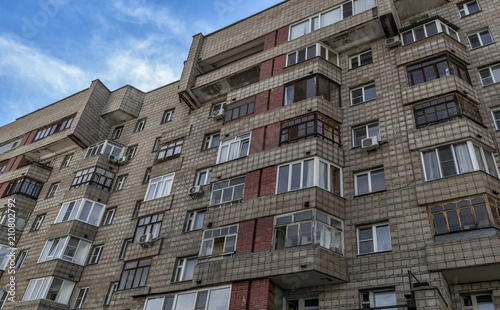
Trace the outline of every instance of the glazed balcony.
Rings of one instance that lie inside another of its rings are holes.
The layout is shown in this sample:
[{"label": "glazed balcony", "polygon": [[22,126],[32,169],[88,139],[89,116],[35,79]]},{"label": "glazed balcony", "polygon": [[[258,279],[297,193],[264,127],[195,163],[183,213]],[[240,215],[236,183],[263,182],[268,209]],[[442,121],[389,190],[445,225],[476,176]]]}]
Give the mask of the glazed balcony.
[{"label": "glazed balcony", "polygon": [[13,309],[34,310],[64,309],[68,309],[68,305],[63,304],[53,301],[46,299],[38,299],[40,300],[25,301],[21,301],[17,302],[12,305],[8,302],[9,308],[7,309]]},{"label": "glazed balcony", "polygon": [[348,282],[347,263],[344,257],[323,248],[311,245],[291,248],[284,250],[246,254],[231,258],[200,263],[195,267],[194,281],[203,285],[210,285],[261,278],[269,278],[283,289],[297,289],[307,287],[327,285]]}]

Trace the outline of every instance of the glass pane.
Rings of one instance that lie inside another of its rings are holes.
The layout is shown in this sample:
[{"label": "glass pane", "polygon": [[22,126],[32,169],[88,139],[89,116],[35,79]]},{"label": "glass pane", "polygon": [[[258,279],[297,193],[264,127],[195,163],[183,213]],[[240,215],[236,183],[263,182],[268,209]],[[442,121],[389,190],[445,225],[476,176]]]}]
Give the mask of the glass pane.
[{"label": "glass pane", "polygon": [[475,228],[476,225],[475,225],[472,213],[470,208],[465,208],[467,209],[461,209],[460,211],[460,215],[462,222],[464,231],[465,230]]},{"label": "glass pane", "polygon": [[385,226],[380,226],[376,227],[377,242],[378,250],[379,251],[386,251],[391,250],[391,246],[390,235],[389,226],[387,225],[383,225]]},{"label": "glass pane", "polygon": [[309,20],[307,20],[299,24],[292,26],[290,32],[290,39],[292,40],[299,37],[304,35],[308,33],[309,29]]},{"label": "glass pane", "polygon": [[307,78],[306,93],[306,98],[310,98],[316,96],[316,77],[308,79]]},{"label": "glass pane", "polygon": [[321,17],[321,27],[324,27],[332,24],[337,22],[341,20],[341,8],[339,7],[337,8],[332,10],[328,12],[321,14],[320,19]]},{"label": "glass pane", "polygon": [[476,217],[478,227],[489,227],[490,225],[490,223],[486,209],[484,205],[482,205],[474,207],[474,210]]},{"label": "glass pane", "polygon": [[376,98],[376,92],[375,85],[369,85],[371,86],[367,86],[364,88],[365,92],[365,101],[367,101],[372,100]]},{"label": "glass pane", "polygon": [[291,186],[291,190],[293,190],[301,188],[301,183],[300,185],[301,179],[301,163],[297,163],[292,165],[292,169]]},{"label": "glass pane", "polygon": [[426,37],[423,26],[421,26],[413,29],[415,36],[415,38],[417,41],[422,39]]},{"label": "glass pane", "polygon": [[366,53],[360,55],[360,59],[361,65],[364,65],[372,63],[372,52],[370,51]]},{"label": "glass pane", "polygon": [[440,213],[439,214],[435,214],[433,215],[434,225],[436,231],[436,235],[437,234],[447,233],[446,220],[445,222],[444,214]]},{"label": "glass pane", "polygon": [[289,165],[285,166],[279,167],[279,172],[278,170],[279,175],[278,180],[278,185],[277,193],[282,193],[288,191],[289,170]]},{"label": "glass pane", "polygon": [[188,294],[182,294],[177,296],[177,300],[175,310],[180,310],[193,309],[195,303],[196,293],[190,293]]},{"label": "glass pane", "polygon": [[294,85],[290,85],[285,88],[285,95],[284,106],[289,105],[293,103],[294,95]]},{"label": "glass pane", "polygon": [[221,289],[211,290],[210,292],[210,296],[208,305],[207,310],[211,310],[228,309],[229,305],[230,297],[230,288],[223,288]]},{"label": "glass pane", "polygon": [[444,177],[449,176],[456,175],[457,173],[453,156],[450,146],[446,146],[438,148],[438,152],[441,166],[443,174]]},{"label": "glass pane", "polygon": [[295,84],[295,93],[294,102],[298,101],[303,100],[306,98],[306,82],[307,81],[303,80],[296,83]]},{"label": "glass pane", "polygon": [[493,42],[492,37],[489,31],[487,29],[486,31],[480,32],[479,35],[481,39],[483,45],[489,44]]},{"label": "glass pane", "polygon": [[469,40],[471,47],[472,48],[476,48],[482,45],[481,44],[478,34],[473,34],[475,35],[469,36]]},{"label": "glass pane", "polygon": [[371,172],[371,182],[372,192],[376,192],[378,191],[385,190],[385,184],[384,171],[382,170],[379,171]]},{"label": "glass pane", "polygon": [[380,142],[380,136],[379,127],[378,123],[376,124],[374,124],[368,125],[368,137],[374,137],[376,136]]},{"label": "glass pane", "polygon": [[290,66],[296,64],[296,53],[291,53],[293,54],[289,54],[287,58],[287,66]]},{"label": "glass pane", "polygon": [[367,138],[366,129],[365,127],[361,127],[361,128],[354,129],[354,147],[358,147],[361,146],[361,140],[365,138]]},{"label": "glass pane", "polygon": [[312,244],[312,223],[310,222],[300,223],[300,245]]},{"label": "glass pane", "polygon": [[306,188],[314,186],[314,160],[305,160],[303,164],[303,171],[302,184],[302,188]]},{"label": "glass pane", "polygon": [[395,297],[395,292],[391,291],[387,292],[375,292],[373,293],[374,299],[374,305],[375,307],[379,307],[397,305],[396,296]]},{"label": "glass pane", "polygon": [[365,194],[369,192],[368,181],[368,174],[364,174],[362,175],[358,175],[356,178],[356,183],[357,181],[356,188],[356,195],[360,195]]},{"label": "glass pane", "polygon": [[431,36],[437,34],[438,32],[437,26],[435,22],[433,22],[426,25],[425,24],[426,33],[427,31],[427,36]]},{"label": "glass pane", "polygon": [[88,217],[90,213],[90,211],[92,207],[93,203],[89,201],[85,201],[85,203],[80,214],[79,219],[79,220],[83,221],[87,221]]},{"label": "glass pane", "polygon": [[324,189],[327,189],[328,191],[328,165],[320,160],[319,163],[319,182],[318,186]]},{"label": "glass pane", "polygon": [[458,231],[462,230],[461,229],[457,213],[456,211],[449,211],[451,212],[446,212],[446,214],[448,221],[450,232]]},{"label": "glass pane", "polygon": [[297,224],[293,225],[291,225],[287,226],[287,234],[286,247],[293,247],[298,245],[298,229],[299,225]]}]

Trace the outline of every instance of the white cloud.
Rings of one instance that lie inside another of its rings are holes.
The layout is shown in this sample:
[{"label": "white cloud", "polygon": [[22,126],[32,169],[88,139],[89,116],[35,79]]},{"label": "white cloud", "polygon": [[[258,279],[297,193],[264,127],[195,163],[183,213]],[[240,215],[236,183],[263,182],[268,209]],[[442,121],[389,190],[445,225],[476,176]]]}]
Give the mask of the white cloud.
[{"label": "white cloud", "polygon": [[32,89],[34,84],[40,92],[52,95],[64,96],[83,88],[89,85],[89,77],[85,72],[76,66],[68,64],[63,60],[54,57],[36,48],[31,47],[22,43],[13,36],[4,35],[0,37],[0,68],[0,76],[4,75],[15,81],[19,81],[23,84],[29,85]]}]

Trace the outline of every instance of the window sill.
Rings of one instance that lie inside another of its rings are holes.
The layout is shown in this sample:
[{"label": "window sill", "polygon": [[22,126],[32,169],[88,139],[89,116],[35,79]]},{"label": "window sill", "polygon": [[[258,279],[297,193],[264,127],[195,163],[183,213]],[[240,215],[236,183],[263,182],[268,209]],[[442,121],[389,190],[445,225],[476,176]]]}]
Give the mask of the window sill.
[{"label": "window sill", "polygon": [[370,255],[379,254],[383,254],[388,253],[392,251],[392,247],[390,250],[382,251],[375,252],[365,253],[360,254],[358,253],[357,255],[358,257]]},{"label": "window sill", "polygon": [[244,155],[246,156],[243,156],[230,160],[218,163],[215,164],[218,165],[219,165],[227,163],[232,162],[248,157],[248,155]]},{"label": "window sill", "polygon": [[483,47],[484,47],[488,46],[493,45],[497,42],[492,42],[487,44],[485,44],[474,48],[470,47],[472,48],[469,50],[474,51],[480,49]]},{"label": "window sill", "polygon": [[462,240],[482,238],[486,237],[495,236],[500,236],[500,227],[493,225],[489,227],[477,228],[460,231],[445,233],[434,236],[434,243],[442,243],[458,241]]},{"label": "window sill", "polygon": [[353,104],[351,102],[350,106],[353,107],[359,106],[370,102],[376,101],[377,98],[375,98],[373,99],[367,100],[359,103]]},{"label": "window sill", "polygon": [[379,191],[373,192],[362,194],[354,195],[354,198],[362,197],[374,194],[382,193],[387,191],[387,189],[383,189],[385,190],[381,190]]},{"label": "window sill", "polygon": [[373,59],[372,62],[362,65],[359,66],[354,68],[349,68],[348,72],[349,71],[355,70],[372,64],[373,64]]},{"label": "window sill", "polygon": [[466,16],[461,16],[460,19],[463,19],[468,17],[482,12],[482,10],[479,10],[479,11],[465,15]]}]

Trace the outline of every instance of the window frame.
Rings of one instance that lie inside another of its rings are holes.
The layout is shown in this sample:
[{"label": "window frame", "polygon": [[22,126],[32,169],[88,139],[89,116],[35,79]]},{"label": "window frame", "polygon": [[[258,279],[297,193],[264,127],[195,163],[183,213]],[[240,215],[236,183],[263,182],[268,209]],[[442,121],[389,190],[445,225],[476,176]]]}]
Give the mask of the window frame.
[{"label": "window frame", "polygon": [[[53,300],[56,302],[68,305],[72,293],[76,283],[74,282],[51,276],[48,277],[31,279],[25,291],[23,296],[22,301],[37,300],[44,299]],[[54,297],[54,299],[48,298],[51,292],[51,288],[54,283],[54,280],[62,281],[61,286]],[[33,291],[36,286],[38,289],[36,293]],[[38,282],[41,285],[37,286]],[[63,292],[63,294],[60,293]]]},{"label": "window frame", "polygon": [[[232,138],[221,141],[219,147],[216,164],[220,164],[231,161],[248,156],[249,154],[251,139],[251,132],[239,135]],[[232,145],[236,145],[238,151],[235,158],[230,158],[230,151]],[[227,149],[227,153],[223,154],[226,147]],[[244,147],[247,143],[246,151]]]},{"label": "window frame", "polygon": [[32,142],[35,142],[44,138],[70,128],[72,125],[76,116],[76,112],[74,115],[68,116],[53,123],[42,127],[38,129],[36,134]]},{"label": "window frame", "polygon": [[[207,133],[204,137],[203,143],[202,150],[207,150],[218,147],[221,140],[220,139],[220,132],[216,132],[218,133],[208,134]],[[217,137],[216,139],[214,138]],[[214,144],[215,142],[215,146]]]},{"label": "window frame", "polygon": [[[239,224],[234,224],[236,225],[232,225],[206,230],[203,231],[199,254],[199,262],[203,262],[226,257],[232,257],[237,249],[237,245],[239,228]],[[218,252],[214,254],[215,245],[220,244],[222,237],[224,240],[222,246],[222,252],[221,249],[217,248]],[[228,238],[231,238],[234,237],[234,244],[231,245],[232,241],[229,241],[229,245],[233,249],[229,248],[226,252],[227,242],[228,244]],[[215,230],[220,232],[218,234],[214,234]],[[207,245],[211,243],[211,246]]]},{"label": "window frame", "polygon": [[[397,304],[397,297],[396,292],[393,287],[390,289],[378,289],[374,290],[360,291],[360,304],[362,308],[366,308],[377,307],[375,303],[375,295],[379,293],[392,292],[394,295],[395,304],[393,305],[396,306]],[[364,300],[364,296],[368,296],[368,300]],[[394,309],[396,308],[391,308]]]},{"label": "window frame", "polygon": [[175,109],[172,109],[164,111],[162,118],[161,123],[162,124],[169,122],[171,122],[173,118]]},{"label": "window frame", "polygon": [[128,249],[129,245],[133,243],[133,238],[126,238],[128,239],[124,239],[120,252],[120,254],[118,260],[124,260],[126,255],[126,253]]},{"label": "window frame", "polygon": [[15,266],[15,269],[19,269],[23,266],[29,252],[29,250],[23,250],[19,252]]},{"label": "window frame", "polygon": [[[495,42],[492,35],[490,30],[488,29],[483,29],[467,36],[469,43],[471,49],[476,49],[495,43]],[[491,41],[492,42],[487,43],[483,43],[483,39],[482,35],[483,33],[487,33],[488,34]],[[479,43],[479,45],[477,46],[473,46],[471,39],[474,35]]]},{"label": "window frame", "polygon": [[[88,147],[86,152],[84,156],[84,159],[97,155],[114,156],[118,159],[122,157],[125,149],[125,147],[121,145],[114,142],[107,140],[105,140],[98,143],[92,145]],[[116,154],[115,150],[119,150],[118,154],[117,152]],[[106,151],[109,150],[109,153]]]},{"label": "window frame", "polygon": [[117,180],[115,184],[114,191],[121,191],[125,188],[128,175],[122,175],[117,177]]},{"label": "window frame", "polygon": [[152,167],[147,167],[149,168],[146,168],[143,178],[142,184],[148,184],[150,180],[151,176]]},{"label": "window frame", "polygon": [[[457,5],[457,7],[459,11],[459,17],[462,18],[463,18],[470,15],[481,12],[482,11],[481,6],[480,6],[478,1],[476,0],[472,0],[474,1],[470,1]],[[477,5],[478,9],[477,11],[471,13],[469,7],[470,3],[471,4],[474,3]],[[463,11],[463,15],[462,13]]]},{"label": "window frame", "polygon": [[136,202],[133,213],[131,218],[134,219],[138,218],[140,216],[138,216],[140,212],[140,210],[143,202],[142,200],[140,201],[136,201]]},{"label": "window frame", "polygon": [[[390,231],[390,226],[389,222],[380,222],[382,223],[377,223],[366,225],[356,227],[357,245],[357,255],[368,255],[378,253],[388,252],[392,251],[392,243]],[[377,232],[377,228],[381,227],[385,227],[386,225],[388,230],[389,244],[389,249],[379,249],[380,246],[378,241],[379,241]],[[367,239],[361,240],[361,230],[371,229],[371,241],[373,248],[373,252],[362,252],[360,244],[361,242],[370,241]]]},{"label": "window frame", "polygon": [[[472,294],[462,294],[460,295],[461,305],[463,310],[477,310],[479,309],[478,304],[477,297],[489,296],[491,303],[492,306],[495,306],[494,299],[493,295],[489,292],[485,292],[483,293],[479,292],[475,292]],[[466,305],[465,303],[465,299],[466,297],[470,298],[472,305]]]},{"label": "window frame", "polygon": [[[352,56],[349,57],[349,69],[351,70],[365,66],[373,63],[373,53],[372,49],[369,49]],[[363,65],[361,57],[366,54],[370,53],[370,58],[369,62],[365,62]],[[353,61],[355,58],[358,64],[359,65],[354,66],[353,63]]]},{"label": "window frame", "polygon": [[104,245],[95,245],[90,252],[88,260],[87,265],[91,265],[98,264],[103,251]]},{"label": "window frame", "polygon": [[[402,32],[400,35],[403,46],[409,45],[441,33],[444,33],[459,42],[461,42],[460,36],[457,31],[453,29],[438,18],[435,19],[424,24],[418,25],[407,30]],[[431,25],[432,23],[436,28],[436,33],[430,34],[429,33],[427,26]],[[422,28],[424,37],[418,39],[416,30]],[[411,33],[411,42],[408,42],[407,35]]]},{"label": "window frame", "polygon": [[[207,309],[207,305],[210,305],[210,301],[214,297],[213,293],[217,291],[224,291],[224,297],[223,301],[227,301],[227,303],[223,305],[217,305],[219,310],[229,310],[231,296],[232,294],[232,286],[225,285],[223,286],[211,287],[207,288],[176,293],[160,296],[151,297],[146,299],[144,305],[144,310],[157,310],[159,305],[163,309],[167,303],[172,305],[172,310],[179,310],[180,300],[184,301],[183,296],[191,297],[190,300],[192,300],[192,308],[186,309],[183,308],[182,310],[186,310]],[[148,306],[148,302],[154,300],[161,300],[161,304],[159,304],[155,301],[155,304],[149,305]],[[201,293],[206,297],[202,297]],[[199,304],[200,301],[203,304]]]},{"label": "window frame", "polygon": [[[244,195],[246,176],[238,177],[214,183],[213,182],[209,206],[225,205],[231,205],[243,199]],[[224,194],[223,196],[225,190],[229,189],[231,187],[231,199],[224,201]],[[242,186],[241,197],[235,197],[236,188]],[[221,191],[220,198],[216,203],[214,193]],[[228,184],[224,187],[216,188],[219,184],[226,183]],[[235,184],[230,185],[232,181],[239,182]],[[239,183],[242,179],[243,183]]]},{"label": "window frame", "polygon": [[64,156],[66,157],[64,157],[62,162],[61,165],[60,169],[67,167],[70,165],[74,155],[73,153],[69,154]]},{"label": "window frame", "polygon": [[5,172],[7,165],[8,167],[9,160],[7,159],[8,160],[1,161],[0,164],[0,174]]},{"label": "window frame", "polygon": [[[382,192],[386,190],[385,179],[385,172],[383,167],[378,167],[380,168],[375,168],[355,173],[354,175],[355,187],[355,196],[359,196]],[[381,171],[384,173],[384,188],[376,191],[373,190],[372,179],[372,174]],[[363,175],[367,175],[368,185],[368,192],[359,194],[358,180],[358,177]]]},{"label": "window frame", "polygon": [[134,133],[137,133],[143,131],[145,129],[146,121],[148,119],[144,118],[139,120],[138,120],[134,129]]},{"label": "window frame", "polygon": [[31,232],[36,231],[38,231],[40,229],[46,215],[47,214],[41,214],[36,216],[30,230]]},{"label": "window frame", "polygon": [[[124,290],[132,289],[146,286],[147,281],[151,267],[152,261],[152,256],[147,258],[143,258],[135,260],[125,262],[122,271],[120,278],[119,284],[117,290],[121,291]],[[130,275],[132,275],[132,280],[130,287],[127,283]],[[127,265],[136,263],[136,267],[127,267]],[[139,278],[138,285],[135,285],[137,275]],[[144,264],[141,267],[141,263]],[[144,281],[142,280],[144,276]],[[139,273],[139,269],[141,272]]]},{"label": "window frame", "polygon": [[[83,222],[89,224],[93,226],[99,226],[103,217],[103,215],[106,209],[106,205],[86,198],[74,200],[64,202],[60,208],[54,224],[75,220]],[[84,212],[87,202],[91,203],[90,209],[87,213],[87,219],[85,220],[79,219]],[[94,213],[96,207],[101,209],[101,210],[96,213]],[[91,215],[95,215],[95,219],[92,218]],[[94,223],[89,222],[93,220]]]},{"label": "window frame", "polygon": [[[156,157],[156,162],[160,162],[172,159],[179,157],[182,151],[182,148],[184,144],[184,138],[179,139],[173,140],[162,145],[161,144],[159,150],[158,148],[158,153]],[[172,151],[171,155],[168,155],[169,151]]]},{"label": "window frame", "polygon": [[160,147],[161,143],[161,138],[159,137],[155,139],[152,150],[152,153],[158,151]]},{"label": "window frame", "polygon": [[[339,55],[329,47],[324,44],[320,42],[318,42],[305,47],[301,48],[290,53],[287,53],[286,60],[286,67],[292,66],[305,61],[312,59],[316,57],[321,57],[327,61],[339,67]],[[312,55],[310,55],[309,50],[314,46],[314,51]],[[335,56],[334,62],[332,61],[331,56]],[[302,60],[302,55],[304,56]],[[322,52],[324,49],[324,53]]]},{"label": "window frame", "polygon": [[163,212],[158,212],[160,213],[156,213],[140,217],[137,218],[137,223],[135,229],[133,240],[133,243],[138,243],[142,235],[150,233],[152,234],[152,240],[156,240],[160,238],[160,233],[163,222],[163,220],[165,217]]},{"label": "window frame", "polygon": [[[57,259],[63,260],[72,263],[82,266],[84,266],[91,248],[92,242],[86,239],[73,236],[74,235],[67,235],[62,237],[52,238],[47,240],[37,262],[38,263],[42,263]],[[79,243],[75,246],[70,244],[70,242],[76,239]],[[72,256],[65,254],[67,253],[72,253]],[[73,252],[71,249],[74,247]]]},{"label": "window frame", "polygon": [[[317,73],[284,84],[283,99],[283,106],[287,106],[310,98],[319,97],[333,104],[337,104],[340,108],[340,85],[332,80],[321,74]],[[320,84],[323,84],[327,82],[327,92],[320,93]],[[302,93],[295,91],[299,89],[297,86],[303,87]],[[309,88],[307,87],[313,87],[313,91]],[[314,81],[311,85],[310,81]]]},{"label": "window frame", "polygon": [[7,183],[8,184],[1,198],[7,197],[13,195],[19,195],[33,200],[37,200],[43,185],[44,184],[36,180],[27,177],[23,177],[18,179],[13,180]]},{"label": "window frame", "polygon": [[[422,61],[406,66],[406,71],[410,88],[421,84],[450,76],[454,76],[471,85],[472,85],[467,67],[463,63],[447,54],[445,54]],[[415,82],[414,73],[420,72],[422,78],[422,82]],[[432,68],[434,74],[433,78],[426,73],[428,68]],[[446,68],[439,66],[444,63],[446,64]],[[446,70],[442,76],[440,70]]]},{"label": "window frame", "polygon": [[[365,139],[373,137],[374,136],[369,136],[370,132],[370,126],[375,125],[377,125],[378,131],[377,139],[380,143],[381,140],[380,127],[379,121],[375,121],[377,122],[373,122],[358,126],[352,128],[352,138],[353,148],[358,148],[362,146],[362,140]],[[362,128],[366,129],[365,130],[365,137],[360,139],[360,141],[358,145],[356,142],[356,130],[358,130]]]},{"label": "window frame", "polygon": [[[319,112],[313,112],[301,116],[286,120],[281,122],[280,127],[280,145],[294,143],[300,140],[318,136],[338,145],[341,146],[341,124],[333,119]],[[289,136],[296,136],[296,138],[292,138]],[[312,127],[313,132],[309,132]]]},{"label": "window frame", "polygon": [[[174,180],[175,176],[175,172],[169,174],[157,177],[150,179],[146,193],[143,201],[147,201],[161,198],[166,197],[170,195]],[[150,198],[150,192],[154,191],[152,195]],[[154,189],[152,187],[154,184]],[[167,184],[167,186],[164,185]]]},{"label": "window frame", "polygon": [[126,161],[128,162],[132,160],[132,159],[136,157],[138,150],[137,152],[138,147],[139,146],[135,145],[127,148],[126,155]]},{"label": "window frame", "polygon": [[49,190],[47,194],[46,198],[50,198],[54,197],[60,185],[60,182],[56,182],[58,183],[53,183],[49,189]]},{"label": "window frame", "polygon": [[[10,209],[7,207],[8,208],[4,208],[0,209],[0,226],[2,226],[7,227],[11,229],[13,228],[17,231],[24,231],[26,224],[29,219],[31,214],[26,212],[21,211],[17,209]],[[12,211],[15,211],[14,221],[9,220],[13,214]]]},{"label": "window frame", "polygon": [[[497,131],[500,130],[500,109],[493,109],[491,112],[494,124]],[[495,113],[498,113],[497,118],[495,118]]]},{"label": "window frame", "polygon": [[[196,210],[188,212],[186,218],[186,222],[184,232],[189,232],[193,231],[202,230],[203,228],[203,224],[205,215],[207,211],[206,209],[199,209],[201,210]],[[201,216],[201,226],[197,226],[198,221],[200,216]]]},{"label": "window frame", "polygon": [[[256,101],[256,95],[236,102],[229,103],[225,105],[225,110],[224,123],[232,121],[254,114]],[[241,113],[244,112],[244,114]]]},{"label": "window frame", "polygon": [[111,303],[114,292],[116,292],[119,284],[118,280],[114,282],[111,282],[108,288],[107,294],[106,295],[105,300],[103,305],[105,306],[109,306]]},{"label": "window frame", "polygon": [[117,207],[112,207],[114,208],[109,208],[105,209],[103,220],[101,226],[107,226],[112,224],[116,213]]},{"label": "window frame", "polygon": [[[371,82],[373,83],[366,84],[362,86],[358,87],[355,88],[350,91],[351,96],[351,106],[353,106],[357,105],[371,101],[376,100],[376,89],[375,82]],[[373,88],[375,92],[374,97],[372,98],[366,98],[366,90],[369,88]],[[354,98],[354,92],[360,90],[361,90],[361,97],[356,97],[357,98],[361,98],[361,102],[354,102],[355,96]]]},{"label": "window frame", "polygon": [[83,288],[79,288],[76,290],[75,297],[73,304],[71,309],[82,309],[87,295],[89,290],[89,287],[85,287]]},{"label": "window frame", "polygon": [[195,176],[195,180],[194,185],[197,186],[202,186],[211,184],[211,181],[212,167],[210,167],[208,168],[202,169],[197,171]]},{"label": "window frame", "polygon": [[[291,305],[292,306],[294,310],[296,309],[299,310],[306,310],[310,309],[313,310],[320,309],[319,306],[319,298],[317,297],[297,298],[295,297],[290,297],[286,299],[286,310],[289,310]],[[306,301],[310,301],[308,300],[317,300],[318,302],[318,306],[306,306]],[[293,302],[295,302],[295,304],[289,304]]]},{"label": "window frame", "polygon": [[[193,280],[194,270],[194,269],[198,263],[198,257],[196,256],[192,256],[190,257],[178,258],[176,261],[176,266],[174,274],[173,281],[171,282],[179,283],[177,282],[189,281]],[[192,267],[192,275],[190,270],[189,269],[191,276],[192,277],[186,278],[186,273],[189,261],[193,262],[193,261],[197,262]]]},{"label": "window frame", "polygon": [[[481,81],[482,86],[484,87],[495,84],[500,82],[500,63],[497,63],[490,66],[478,69],[479,75],[479,77]],[[490,75],[485,78],[483,78],[482,73],[486,72]],[[490,79],[491,79],[491,82],[486,84],[485,83],[484,81]],[[498,72],[498,78],[496,75],[495,77],[495,72]]]},{"label": "window frame", "polygon": [[112,134],[112,138],[111,138],[112,140],[120,138],[124,128],[124,126],[120,126],[115,128]]}]

